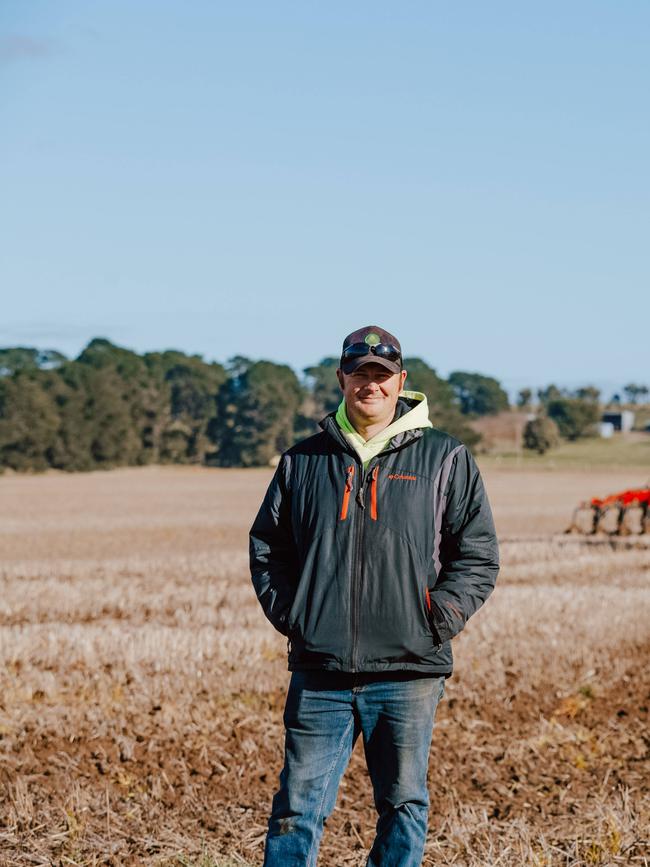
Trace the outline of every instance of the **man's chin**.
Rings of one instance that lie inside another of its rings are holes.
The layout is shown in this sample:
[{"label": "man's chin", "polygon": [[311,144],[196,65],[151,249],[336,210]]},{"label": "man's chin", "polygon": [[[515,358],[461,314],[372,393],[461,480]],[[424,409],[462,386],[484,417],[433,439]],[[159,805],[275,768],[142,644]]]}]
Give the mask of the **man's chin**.
[{"label": "man's chin", "polygon": [[380,420],[382,416],[382,412],[383,408],[381,404],[377,402],[372,402],[368,404],[359,404],[356,408],[357,413],[363,417],[366,421],[371,422]]}]

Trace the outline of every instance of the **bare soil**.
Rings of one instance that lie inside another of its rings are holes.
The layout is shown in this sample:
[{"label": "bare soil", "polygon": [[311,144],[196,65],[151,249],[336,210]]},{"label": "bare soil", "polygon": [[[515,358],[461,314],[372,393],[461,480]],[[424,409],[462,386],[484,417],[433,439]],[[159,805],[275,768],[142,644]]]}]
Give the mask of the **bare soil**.
[{"label": "bare soil", "polygon": [[[282,760],[282,711],[287,680],[284,640],[264,621],[247,574],[247,531],[271,473],[267,471],[144,468],[91,474],[0,478],[0,864],[260,865],[267,814]],[[489,469],[485,475],[502,543],[503,566],[496,592],[454,643],[457,666],[439,710],[430,759],[431,820],[425,865],[650,864],[650,738],[648,733],[650,622],[650,549],[644,537],[613,540],[561,536],[575,502],[600,491],[639,483],[634,471],[558,472]],[[372,840],[375,817],[362,751],[358,744],[324,835],[319,864],[362,865]]]}]

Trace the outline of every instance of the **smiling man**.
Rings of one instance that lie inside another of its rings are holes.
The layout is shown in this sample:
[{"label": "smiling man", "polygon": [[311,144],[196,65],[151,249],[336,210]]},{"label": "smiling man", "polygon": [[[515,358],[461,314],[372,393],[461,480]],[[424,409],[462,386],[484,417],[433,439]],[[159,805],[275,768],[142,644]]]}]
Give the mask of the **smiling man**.
[{"label": "smiling man", "polygon": [[345,337],[337,376],[344,396],[337,411],[323,418],[321,431],[284,453],[249,534],[252,583],[268,620],[288,638],[290,681],[285,710],[285,759],[269,822],[264,862],[267,867],[314,866],[325,821],[334,808],[340,780],[357,738],[361,734],[378,816],[376,836],[366,864],[376,867],[415,867],[422,862],[428,819],[427,766],[435,712],[453,667],[450,642],[493,590],[498,570],[497,542],[489,504],[476,464],[464,445],[431,425],[425,394],[403,390],[406,377],[399,340],[379,326],[366,326]]}]

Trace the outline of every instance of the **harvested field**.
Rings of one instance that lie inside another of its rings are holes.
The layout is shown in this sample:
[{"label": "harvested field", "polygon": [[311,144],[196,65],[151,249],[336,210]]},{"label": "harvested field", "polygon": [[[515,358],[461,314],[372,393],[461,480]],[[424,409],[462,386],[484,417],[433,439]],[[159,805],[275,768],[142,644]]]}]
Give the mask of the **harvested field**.
[{"label": "harvested field", "polygon": [[[287,680],[284,638],[276,635],[259,610],[247,573],[247,531],[271,472],[174,468],[129,469],[83,475],[0,476],[0,865],[195,865],[218,867],[260,864],[266,819],[282,759],[282,710]],[[576,503],[587,496],[645,482],[647,470],[515,470],[492,467],[484,472],[502,541],[502,570],[495,593],[455,642],[456,668],[439,711],[430,760],[431,823],[424,864],[480,866],[650,864],[650,671],[650,548],[647,537],[594,540],[560,536]],[[373,835],[374,813],[361,748],[357,745],[321,846],[321,865],[362,865]]]}]

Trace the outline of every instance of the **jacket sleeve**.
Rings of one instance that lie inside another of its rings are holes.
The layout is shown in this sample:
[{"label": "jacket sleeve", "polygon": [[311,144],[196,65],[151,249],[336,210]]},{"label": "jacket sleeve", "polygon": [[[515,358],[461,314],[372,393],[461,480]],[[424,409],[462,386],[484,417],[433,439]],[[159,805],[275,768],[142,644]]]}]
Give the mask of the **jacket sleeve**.
[{"label": "jacket sleeve", "polygon": [[437,580],[430,596],[432,629],[441,644],[457,635],[464,627],[467,621],[486,600],[494,588],[499,568],[498,545],[492,514],[485,489],[476,463],[467,449],[462,447],[455,456],[447,488],[440,536],[439,565]]},{"label": "jacket sleeve", "polygon": [[297,578],[297,554],[290,523],[289,458],[285,453],[280,461],[249,534],[249,549],[251,577],[258,598],[267,618],[278,631],[286,635],[288,631],[287,619],[295,593]]}]

